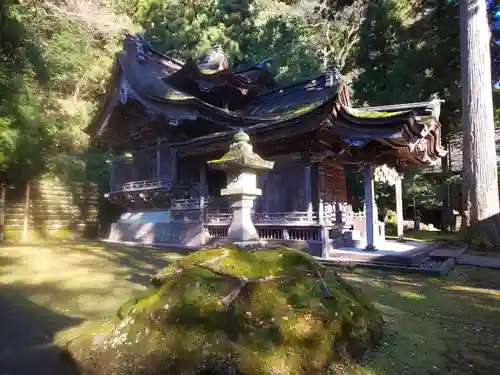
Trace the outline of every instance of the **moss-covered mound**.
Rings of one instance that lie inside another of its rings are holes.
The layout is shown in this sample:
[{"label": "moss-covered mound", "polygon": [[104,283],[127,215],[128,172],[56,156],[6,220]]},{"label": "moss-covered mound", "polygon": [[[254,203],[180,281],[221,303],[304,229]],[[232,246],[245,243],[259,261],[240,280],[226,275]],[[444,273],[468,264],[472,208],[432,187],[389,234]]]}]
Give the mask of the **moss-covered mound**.
[{"label": "moss-covered mound", "polygon": [[332,272],[322,267],[312,258],[303,252],[292,250],[261,250],[253,252],[235,250],[219,249],[197,252],[180,260],[162,271],[153,278],[154,289],[142,298],[124,303],[116,316],[106,320],[87,323],[71,331],[72,339],[65,343],[64,361],[69,361],[77,368],[76,373],[90,375],[133,375],[160,374],[185,375],[208,374],[281,375],[320,374],[334,363],[348,360],[360,354],[379,338],[383,322],[379,314],[369,302],[365,301],[348,285]]}]

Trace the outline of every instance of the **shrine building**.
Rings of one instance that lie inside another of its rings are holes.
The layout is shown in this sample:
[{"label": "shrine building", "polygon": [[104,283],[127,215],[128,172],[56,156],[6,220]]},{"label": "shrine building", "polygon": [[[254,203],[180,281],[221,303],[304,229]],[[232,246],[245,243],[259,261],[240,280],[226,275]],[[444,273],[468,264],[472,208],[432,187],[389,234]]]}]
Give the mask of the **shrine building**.
[{"label": "shrine building", "polygon": [[[227,200],[220,193],[227,183],[225,173],[207,166],[207,162],[221,157],[228,151],[236,133],[241,130],[248,135],[255,154],[275,163],[273,169],[259,176],[257,185],[263,194],[255,200],[251,214],[260,238],[306,249],[314,254],[323,256],[339,246],[354,246],[374,250],[384,239],[383,223],[378,222],[374,188],[375,178],[395,185],[398,204],[398,234],[402,235],[401,173],[410,168],[428,167],[438,162],[446,153],[441,144],[441,127],[439,122],[440,100],[375,107],[353,108],[347,87],[339,73],[332,71],[286,87],[280,87],[264,63],[229,65],[228,59],[219,47],[196,58],[180,61],[155,51],[147,41],[135,36],[128,36],[115,62],[106,97],[95,120],[96,140],[110,148],[110,187],[105,197],[123,208],[123,214],[111,227],[107,240],[112,242],[135,243],[196,249],[224,241],[231,221],[231,214]],[[352,212],[349,207],[344,167],[351,165],[364,175],[365,207],[364,212]]]}]

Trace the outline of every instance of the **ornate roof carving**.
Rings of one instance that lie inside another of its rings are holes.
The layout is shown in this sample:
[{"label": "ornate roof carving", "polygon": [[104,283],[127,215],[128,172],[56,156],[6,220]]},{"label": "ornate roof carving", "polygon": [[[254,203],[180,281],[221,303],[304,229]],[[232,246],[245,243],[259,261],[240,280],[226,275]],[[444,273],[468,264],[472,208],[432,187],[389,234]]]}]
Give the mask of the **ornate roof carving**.
[{"label": "ornate roof carving", "polygon": [[439,123],[439,114],[442,101],[436,98],[422,102],[366,108],[352,108],[347,87],[337,71],[332,71],[306,81],[282,88],[272,89],[275,83],[271,73],[263,68],[265,64],[229,69],[227,59],[222,50],[209,51],[196,62],[192,59],[182,62],[156,52],[148,43],[139,38],[128,36],[124,43],[124,49],[118,56],[108,96],[97,119],[98,135],[104,134],[111,115],[119,105],[128,105],[132,101],[140,102],[146,109],[165,118],[166,126],[183,128],[184,120],[206,122],[216,124],[228,131],[212,135],[208,129],[204,136],[186,142],[178,147],[189,147],[210,142],[227,141],[234,131],[241,128],[258,138],[260,133],[266,133],[266,137],[278,130],[283,137],[283,128],[300,129],[287,132],[296,136],[300,133],[319,131],[331,133],[347,149],[361,161],[376,164],[387,164],[399,169],[410,166],[427,166],[437,163],[446,153],[441,144],[441,127]]}]

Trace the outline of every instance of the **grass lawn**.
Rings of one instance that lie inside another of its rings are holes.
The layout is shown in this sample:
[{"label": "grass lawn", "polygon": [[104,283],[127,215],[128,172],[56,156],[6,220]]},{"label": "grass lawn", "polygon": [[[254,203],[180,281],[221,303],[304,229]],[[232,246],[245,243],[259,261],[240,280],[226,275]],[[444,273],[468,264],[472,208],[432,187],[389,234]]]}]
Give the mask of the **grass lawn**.
[{"label": "grass lawn", "polygon": [[[57,331],[77,324],[83,320],[113,314],[122,303],[145,289],[149,282],[149,276],[179,255],[156,250],[104,245],[99,243],[70,241],[0,246],[0,374],[18,375],[52,375],[50,362],[36,354],[50,342]],[[339,374],[352,375],[389,375],[460,374],[481,375],[498,374],[500,366],[500,272],[493,270],[457,267],[445,279],[433,279],[421,276],[362,270],[343,274],[345,278],[365,291],[383,313],[387,323],[387,331],[382,346],[367,356],[360,364],[343,369]],[[27,369],[28,363],[37,371]]]}]

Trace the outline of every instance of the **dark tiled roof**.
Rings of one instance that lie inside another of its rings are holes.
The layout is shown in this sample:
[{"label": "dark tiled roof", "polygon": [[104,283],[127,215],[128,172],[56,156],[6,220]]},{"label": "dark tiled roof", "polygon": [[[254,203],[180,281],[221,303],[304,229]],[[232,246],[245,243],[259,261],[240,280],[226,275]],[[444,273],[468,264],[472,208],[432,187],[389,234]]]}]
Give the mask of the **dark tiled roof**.
[{"label": "dark tiled roof", "polygon": [[[98,136],[106,132],[110,116],[120,103],[124,105],[129,100],[139,101],[148,110],[166,118],[165,126],[169,126],[167,119],[178,121],[201,118],[225,127],[227,132],[206,135],[177,145],[179,148],[227,139],[236,129],[243,128],[250,134],[257,134],[286,126],[306,126],[308,132],[326,125],[329,131],[342,140],[348,147],[359,148],[376,143],[385,146],[385,157],[389,160],[399,160],[402,165],[425,166],[436,162],[446,153],[441,146],[441,127],[436,114],[429,114],[426,107],[432,102],[417,103],[394,106],[352,109],[347,86],[338,74],[331,72],[297,84],[281,88],[272,88],[274,82],[262,67],[230,70],[224,56],[216,52],[197,64],[193,59],[184,63],[158,53],[142,40],[134,37],[125,39],[123,51],[118,55],[107,97],[96,120],[96,127]],[[234,99],[231,109],[220,105],[224,98]],[[207,72],[208,65],[214,69]]]}]

